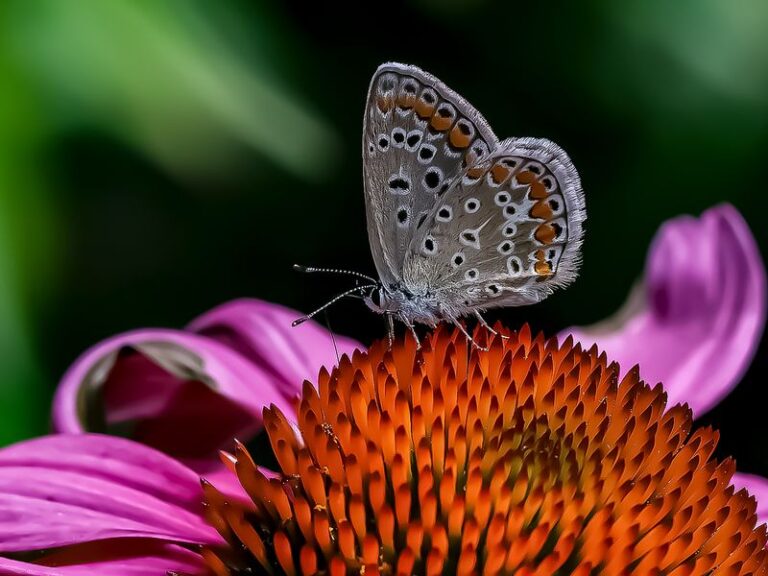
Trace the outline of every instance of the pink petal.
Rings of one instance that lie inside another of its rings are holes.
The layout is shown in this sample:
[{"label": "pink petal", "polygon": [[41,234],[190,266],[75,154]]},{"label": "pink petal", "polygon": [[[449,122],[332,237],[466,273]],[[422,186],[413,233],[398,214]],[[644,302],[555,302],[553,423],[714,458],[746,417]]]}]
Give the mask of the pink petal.
[{"label": "pink petal", "polygon": [[[262,408],[274,403],[287,414],[293,413],[292,402],[305,379],[315,380],[322,365],[333,366],[337,361],[332,336],[313,321],[293,329],[290,323],[301,314],[289,309],[256,300],[239,300],[222,306],[194,321],[188,331],[153,329],[135,331],[113,337],[91,348],[78,359],[62,379],[54,401],[53,421],[55,430],[61,432],[102,432],[128,436],[189,463],[201,464],[200,472],[207,472],[216,464],[216,450],[230,448],[234,437],[247,441],[260,430]],[[339,354],[350,353],[361,345],[343,337],[335,337]]]},{"label": "pink petal", "polygon": [[744,488],[748,491],[750,495],[754,496],[757,502],[757,526],[768,523],[768,479],[760,476],[740,473],[735,473],[731,481],[737,490]]},{"label": "pink petal", "polygon": [[199,554],[176,545],[158,542],[136,540],[132,542],[120,541],[99,542],[88,546],[73,547],[48,555],[34,563],[15,560],[0,557],[0,574],[24,576],[145,576],[151,574],[164,575],[170,572],[198,576],[205,576],[211,574]]},{"label": "pink petal", "polygon": [[147,538],[194,543],[220,543],[220,536],[203,520],[202,491],[196,474],[161,453],[131,441],[101,435],[60,435],[20,443],[0,450],[0,552],[39,550],[110,538]]},{"label": "pink petal", "polygon": [[[206,471],[201,473],[201,477],[207,481],[212,485],[220,492],[229,497],[240,501],[247,504],[253,503],[251,499],[240,483],[236,474],[222,465],[215,467],[211,467]],[[274,472],[261,469],[269,476],[274,475]]]},{"label": "pink petal", "polygon": [[669,405],[686,401],[697,415],[701,415],[717,403],[736,385],[751,361],[763,330],[766,311],[766,272],[755,241],[746,223],[736,209],[729,205],[722,205],[706,211],[699,219],[684,216],[665,223],[653,241],[648,259],[644,284],[617,316],[591,328],[570,328],[561,335],[571,334],[586,347],[595,343],[613,360],[618,361],[625,372],[638,363],[642,377],[651,383],[662,382],[669,396]]},{"label": "pink petal", "polygon": [[189,325],[189,329],[226,344],[269,372],[279,384],[278,388],[286,399],[291,400],[300,392],[304,380],[315,381],[322,366],[329,368],[337,364],[337,355],[350,354],[356,349],[363,350],[363,346],[352,339],[336,335],[332,337],[327,328],[313,321],[306,322],[294,328],[291,323],[303,314],[287,308],[255,299],[241,299],[220,306],[196,319]]},{"label": "pink petal", "polygon": [[63,378],[55,397],[53,417],[55,431],[63,432],[102,431],[122,431],[139,441],[178,457],[190,458],[211,457],[219,447],[229,447],[232,438],[236,436],[247,438],[260,428],[262,407],[274,403],[289,413],[292,409],[271,373],[227,346],[210,338],[180,331],[155,329],[131,332],[111,338],[93,347],[79,358]]}]

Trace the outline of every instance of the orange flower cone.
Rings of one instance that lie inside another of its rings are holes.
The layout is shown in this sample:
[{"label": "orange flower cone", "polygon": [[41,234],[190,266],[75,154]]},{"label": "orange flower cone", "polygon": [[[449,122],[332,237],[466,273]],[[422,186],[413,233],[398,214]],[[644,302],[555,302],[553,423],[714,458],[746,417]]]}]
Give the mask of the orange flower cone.
[{"label": "orange flower cone", "polygon": [[685,405],[668,408],[662,386],[648,387],[632,369],[619,383],[619,368],[594,349],[585,351],[568,339],[562,346],[524,329],[505,338],[478,332],[475,338],[489,337],[487,352],[469,348],[460,332],[437,329],[417,352],[413,340],[375,344],[368,353],[355,353],[330,374],[322,371],[317,389],[306,383],[298,408],[298,429],[275,407],[265,410],[264,422],[281,471],[277,478],[265,478],[242,445],[223,458],[252,500],[247,505],[225,497],[210,484],[205,485],[209,519],[228,543],[227,547],[207,547],[202,554],[216,575],[265,574],[415,574],[620,575],[767,574],[766,527],[756,528],[756,500],[731,486],[733,460],[718,462],[712,456],[719,436],[708,427],[691,432],[692,413]]}]

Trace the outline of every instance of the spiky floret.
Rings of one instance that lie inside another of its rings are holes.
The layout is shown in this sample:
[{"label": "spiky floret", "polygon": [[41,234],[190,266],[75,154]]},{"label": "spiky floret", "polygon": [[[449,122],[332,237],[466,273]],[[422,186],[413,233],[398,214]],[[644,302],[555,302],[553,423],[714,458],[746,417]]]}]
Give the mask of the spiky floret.
[{"label": "spiky floret", "polygon": [[232,546],[203,552],[216,574],[520,574],[670,574],[766,574],[765,526],[755,529],[756,500],[729,485],[735,466],[730,459],[719,464],[712,456],[719,435],[706,427],[691,433],[691,411],[685,406],[666,407],[666,396],[660,385],[652,388],[640,381],[635,369],[618,382],[619,367],[595,351],[535,336],[526,327],[506,339],[489,334],[489,351],[473,350],[458,331],[435,330],[418,352],[412,340],[374,344],[370,351],[343,358],[338,369],[320,374],[317,390],[306,382],[297,412],[298,428],[273,406],[264,412],[264,421],[281,473],[272,479],[261,473],[242,445],[225,458],[252,501],[246,504],[229,499],[206,484],[210,520]]}]

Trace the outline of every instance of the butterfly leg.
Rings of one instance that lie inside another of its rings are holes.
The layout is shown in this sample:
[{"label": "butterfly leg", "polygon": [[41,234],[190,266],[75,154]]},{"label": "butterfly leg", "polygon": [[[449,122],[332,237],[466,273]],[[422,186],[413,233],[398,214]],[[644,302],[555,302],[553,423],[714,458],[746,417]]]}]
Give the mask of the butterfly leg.
[{"label": "butterfly leg", "polygon": [[474,347],[481,351],[488,351],[490,347],[484,347],[479,345],[460,323],[461,322],[455,321],[454,324],[465,336],[472,345]]},{"label": "butterfly leg", "polygon": [[409,329],[416,343],[416,349],[420,351],[421,347],[420,340],[414,326],[406,317],[400,316],[400,318],[406,325]]},{"label": "butterfly leg", "polygon": [[509,339],[510,337],[499,333],[499,332],[492,328],[482,316],[479,311],[475,310],[474,314],[481,325],[494,335],[501,337],[503,339]]},{"label": "butterfly leg", "polygon": [[387,326],[388,339],[389,343],[389,348],[391,349],[393,345],[394,341],[395,332],[394,331],[394,322],[392,314],[386,314]]}]

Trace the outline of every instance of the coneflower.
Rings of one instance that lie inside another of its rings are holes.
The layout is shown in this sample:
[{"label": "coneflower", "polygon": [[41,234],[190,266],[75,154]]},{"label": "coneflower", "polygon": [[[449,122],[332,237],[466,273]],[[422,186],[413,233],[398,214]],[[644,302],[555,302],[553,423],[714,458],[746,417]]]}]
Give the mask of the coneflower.
[{"label": "coneflower", "polygon": [[533,339],[526,326],[521,332],[489,337],[489,352],[469,348],[459,331],[436,330],[418,352],[410,339],[390,347],[378,342],[366,353],[356,353],[330,373],[322,371],[317,389],[306,383],[299,403],[297,426],[275,406],[265,410],[264,421],[280,469],[277,477],[264,476],[242,445],[223,458],[251,500],[245,504],[221,494],[212,484],[204,484],[208,518],[229,545],[204,547],[202,556],[216,575],[265,574],[426,574],[596,575],[601,574],[766,574],[765,526],[756,529],[756,500],[731,486],[733,460],[718,463],[712,456],[719,435],[707,427],[691,432],[692,413],[685,405],[668,408],[662,386],[648,387],[632,369],[619,381],[619,368],[594,349],[583,350],[569,339],[562,346],[539,335]]}]

